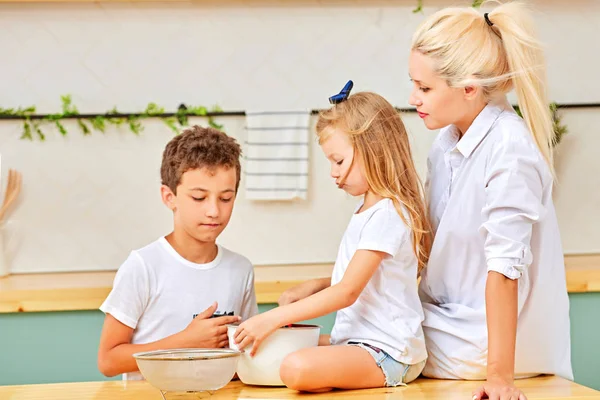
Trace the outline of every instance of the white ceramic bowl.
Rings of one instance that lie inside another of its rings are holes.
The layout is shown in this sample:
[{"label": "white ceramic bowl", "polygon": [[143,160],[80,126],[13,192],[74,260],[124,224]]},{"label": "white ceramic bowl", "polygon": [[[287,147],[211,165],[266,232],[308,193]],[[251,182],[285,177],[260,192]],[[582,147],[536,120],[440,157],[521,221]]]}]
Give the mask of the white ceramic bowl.
[{"label": "white ceramic bowl", "polygon": [[240,352],[232,349],[174,349],[137,353],[133,355],[141,373],[148,382],[159,390],[167,392],[193,392],[214,391],[223,387],[229,383],[235,374],[237,364],[240,358]]},{"label": "white ceramic bowl", "polygon": [[[249,352],[250,348],[247,348],[240,357],[237,368],[237,372],[238,376],[243,383],[250,385],[273,386],[284,386],[279,373],[281,364],[284,358],[289,354],[298,350],[305,348],[318,346],[320,330],[320,326],[314,325],[307,325],[295,324],[291,327],[279,328],[263,342],[254,357],[250,357]],[[230,347],[237,350],[233,337],[238,325],[228,325],[228,334]]]}]

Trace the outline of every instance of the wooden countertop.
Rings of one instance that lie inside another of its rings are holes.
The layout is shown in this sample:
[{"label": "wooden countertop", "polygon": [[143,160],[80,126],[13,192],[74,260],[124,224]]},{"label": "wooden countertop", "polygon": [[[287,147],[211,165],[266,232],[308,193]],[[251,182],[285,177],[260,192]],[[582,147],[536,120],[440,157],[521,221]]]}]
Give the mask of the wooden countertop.
[{"label": "wooden countertop", "polygon": [[[252,387],[236,381],[217,391],[211,397],[207,394],[191,394],[167,393],[168,400],[183,399],[209,398],[213,400],[236,399],[266,399],[351,398],[355,400],[369,399],[438,400],[460,400],[471,399],[471,393],[478,382],[419,379],[406,387],[373,389],[346,391],[337,391],[321,394],[303,394],[284,388]],[[79,400],[161,400],[162,398],[159,391],[146,382],[106,381],[102,382],[53,384],[0,387],[0,398],[26,400],[42,399]],[[600,392],[557,377],[547,376],[518,381],[519,386],[530,400],[556,400],[561,399],[600,400]]]},{"label": "wooden countertop", "polygon": [[[0,279],[0,313],[52,311],[85,310],[97,309],[110,292],[115,274],[114,270],[104,272],[86,272],[13,275]],[[255,266],[255,284],[257,299],[260,304],[276,303],[279,296],[283,291],[305,280],[331,276],[333,264],[321,264],[270,266]],[[600,292],[600,254],[565,256],[568,291],[572,293],[587,292]]]}]

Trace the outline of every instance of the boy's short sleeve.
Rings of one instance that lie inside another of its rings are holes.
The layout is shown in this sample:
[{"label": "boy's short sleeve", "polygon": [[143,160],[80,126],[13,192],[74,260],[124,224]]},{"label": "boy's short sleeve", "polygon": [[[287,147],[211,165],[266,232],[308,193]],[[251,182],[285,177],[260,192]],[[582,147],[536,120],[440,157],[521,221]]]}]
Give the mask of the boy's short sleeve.
[{"label": "boy's short sleeve", "polygon": [[402,220],[394,208],[382,208],[375,211],[364,226],[361,232],[357,250],[367,250],[378,251],[386,253],[393,257],[398,253],[402,245],[407,238],[408,230],[406,225]]},{"label": "boy's short sleeve", "polygon": [[243,321],[253,316],[258,314],[258,309],[256,297],[255,292],[254,273],[252,265],[248,277],[245,290],[243,294],[243,298],[241,312],[241,316]]},{"label": "boy's short sleeve", "polygon": [[140,256],[136,253],[132,252],[124,263],[120,266],[115,277],[112,290],[100,308],[105,314],[110,314],[119,321],[132,329],[136,329],[138,322],[147,306],[150,295],[150,288],[148,271],[145,264]]}]

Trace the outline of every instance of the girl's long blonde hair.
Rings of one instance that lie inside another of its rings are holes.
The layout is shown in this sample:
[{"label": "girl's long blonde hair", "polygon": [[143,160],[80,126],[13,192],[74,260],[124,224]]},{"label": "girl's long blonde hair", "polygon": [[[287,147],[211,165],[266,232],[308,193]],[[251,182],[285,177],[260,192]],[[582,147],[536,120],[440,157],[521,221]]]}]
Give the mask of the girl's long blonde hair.
[{"label": "girl's long blonde hair", "polygon": [[[361,161],[370,190],[382,197],[391,199],[399,215],[412,232],[412,240],[413,250],[418,261],[418,272],[427,264],[431,247],[432,237],[424,201],[421,182],[414,166],[408,136],[399,114],[389,102],[379,95],[368,92],[361,92],[352,95],[346,100],[321,113],[317,122],[316,129],[320,144],[327,140],[329,128],[338,128],[347,133],[355,153],[355,158]],[[408,215],[407,219],[404,209]]]},{"label": "girl's long blonde hair", "polygon": [[451,87],[479,86],[488,100],[503,96],[514,88],[517,95],[519,107],[540,151],[553,172],[552,159],[552,148],[554,137],[553,125],[546,92],[546,66],[541,44],[536,38],[533,21],[527,6],[520,2],[510,2],[497,7],[487,15],[490,24],[486,21],[485,17],[473,8],[447,8],[439,11],[428,18],[422,23],[413,36],[411,49],[434,59],[438,75],[446,80]]}]

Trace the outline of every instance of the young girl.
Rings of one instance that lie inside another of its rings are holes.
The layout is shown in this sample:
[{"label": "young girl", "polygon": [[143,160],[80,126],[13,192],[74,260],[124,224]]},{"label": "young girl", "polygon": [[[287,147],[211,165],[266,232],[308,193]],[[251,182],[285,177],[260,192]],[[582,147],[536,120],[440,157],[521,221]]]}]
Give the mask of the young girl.
[{"label": "young girl", "polygon": [[318,392],[336,388],[351,389],[403,385],[415,379],[421,372],[427,356],[421,325],[423,314],[417,291],[417,272],[425,266],[430,248],[430,237],[420,183],[412,159],[407,134],[397,111],[380,95],[364,92],[348,96],[348,90],[332,98],[335,105],[321,114],[317,126],[319,143],[331,165],[331,175],[339,188],[354,196],[364,196],[360,201],[343,237],[330,282],[312,281],[297,288],[291,296],[297,301],[256,316],[242,323],[236,331],[235,341],[239,347],[253,346],[251,351],[255,353],[261,342],[280,326],[338,312],[330,341],[331,345],[301,350],[284,358],[279,375],[288,387],[298,390]]},{"label": "young girl", "polygon": [[[488,379],[474,394],[474,398],[515,399],[526,397],[514,386],[513,379],[547,373],[572,379],[570,356],[569,311],[563,256],[557,220],[552,200],[553,175],[552,158],[553,126],[547,101],[544,60],[540,46],[533,33],[532,22],[526,7],[519,3],[507,3],[482,16],[472,8],[444,9],[429,17],[414,33],[408,71],[415,86],[410,99],[428,129],[442,129],[432,147],[428,161],[429,175],[426,187],[430,218],[435,237],[427,269],[423,274],[419,289],[425,315],[423,326],[429,354],[424,376],[457,379]],[[525,120],[519,117],[508,103],[504,95],[514,88]]]}]

